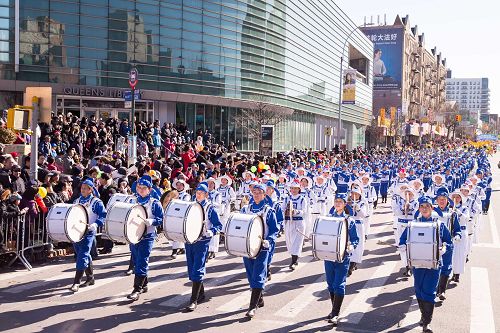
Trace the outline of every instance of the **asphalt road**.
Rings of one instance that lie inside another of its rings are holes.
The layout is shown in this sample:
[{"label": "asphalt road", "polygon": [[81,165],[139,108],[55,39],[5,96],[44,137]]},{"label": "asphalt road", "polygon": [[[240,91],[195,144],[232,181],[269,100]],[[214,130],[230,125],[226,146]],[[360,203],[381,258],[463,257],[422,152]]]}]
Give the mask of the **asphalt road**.
[{"label": "asphalt road", "polygon": [[[155,245],[150,263],[150,290],[133,304],[125,297],[132,290],[133,276],[124,276],[129,257],[127,245],[116,247],[112,254],[101,256],[95,263],[96,284],[74,294],[68,291],[74,277],[74,264],[71,258],[36,267],[30,272],[23,270],[0,273],[0,332],[144,332],[148,331],[169,332],[312,332],[331,331],[358,332],[419,332],[418,322],[420,315],[413,293],[413,278],[402,278],[401,264],[394,243],[390,205],[385,203],[377,209],[373,217],[371,234],[367,242],[363,263],[348,280],[345,300],[342,307],[340,324],[336,329],[324,319],[331,307],[324,277],[323,262],[313,260],[308,242],[297,270],[291,272],[288,268],[289,259],[283,237],[279,239],[272,269],[273,276],[265,291],[265,307],[258,310],[256,317],[250,321],[244,317],[250,297],[249,290],[241,258],[230,257],[222,250],[215,260],[209,260],[205,282],[207,298],[194,313],[182,313],[182,309],[188,302],[191,288],[188,282],[184,256],[170,260],[170,247],[162,237]],[[494,172],[492,203],[489,215],[480,217],[481,226],[479,243],[474,245],[472,255],[459,284],[450,283],[446,301],[437,305],[432,326],[436,332],[468,332],[481,333],[500,332],[500,288],[496,277],[500,272],[500,243],[498,230],[500,226],[495,217],[500,215],[500,172],[496,165],[500,157],[500,153],[492,161]]]}]

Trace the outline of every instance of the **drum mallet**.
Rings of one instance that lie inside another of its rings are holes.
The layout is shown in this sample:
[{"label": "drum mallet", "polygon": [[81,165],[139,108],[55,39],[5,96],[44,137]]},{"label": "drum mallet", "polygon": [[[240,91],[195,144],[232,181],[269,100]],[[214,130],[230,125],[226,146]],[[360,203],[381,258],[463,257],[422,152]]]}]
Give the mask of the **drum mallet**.
[{"label": "drum mallet", "polygon": [[296,231],[305,237],[305,239],[311,239],[303,233],[297,228],[296,227]]}]

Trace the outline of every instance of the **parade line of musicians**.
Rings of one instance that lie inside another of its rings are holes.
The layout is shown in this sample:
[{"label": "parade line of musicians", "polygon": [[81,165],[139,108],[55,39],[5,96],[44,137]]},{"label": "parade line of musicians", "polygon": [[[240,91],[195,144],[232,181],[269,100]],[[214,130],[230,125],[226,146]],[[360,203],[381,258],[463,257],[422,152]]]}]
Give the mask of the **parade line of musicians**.
[{"label": "parade line of musicians", "polygon": [[[243,258],[248,281],[252,292],[247,317],[252,318],[259,307],[264,307],[263,292],[266,282],[271,279],[270,267],[277,237],[284,235],[290,259],[289,269],[294,270],[299,264],[304,242],[311,235],[313,222],[319,216],[339,217],[348,220],[347,234],[348,244],[341,260],[324,260],[327,285],[333,307],[327,317],[330,323],[337,325],[348,278],[362,264],[365,242],[370,233],[370,219],[378,203],[386,203],[389,196],[394,216],[393,226],[395,242],[401,259],[402,275],[413,276],[415,293],[421,312],[420,324],[425,332],[432,332],[430,326],[435,302],[444,301],[448,282],[459,283],[471,250],[471,244],[476,242],[480,225],[478,215],[488,213],[491,191],[491,168],[484,149],[460,149],[442,150],[427,149],[405,152],[390,159],[367,158],[344,164],[336,160],[312,161],[298,165],[289,162],[278,175],[265,172],[259,180],[252,172],[245,172],[240,187],[234,192],[231,177],[210,178],[196,187],[193,197],[187,193],[188,185],[180,179],[173,184],[178,193],[174,198],[187,201],[196,200],[203,208],[205,213],[204,230],[199,240],[193,244],[174,243],[172,256],[185,253],[189,278],[192,283],[192,295],[185,311],[193,311],[205,297],[203,282],[206,271],[204,264],[219,251],[220,235],[236,200],[241,213],[261,215],[265,228],[260,253],[254,258]],[[128,273],[135,273],[133,289],[128,298],[135,302],[148,288],[148,263],[156,235],[156,227],[162,226],[165,204],[172,198],[166,193],[161,197],[149,175],[143,175],[134,186],[137,203],[144,206],[147,212],[147,231],[138,243],[130,245],[131,263]],[[92,180],[85,180],[81,186],[81,196],[75,201],[86,207],[89,218],[89,228],[82,240],[74,244],[76,255],[76,274],[71,290],[77,292],[79,288],[95,284],[90,250],[98,226],[103,226],[106,218],[106,208],[97,196]],[[435,222],[439,235],[439,263],[436,268],[412,268],[407,257],[408,223]]]}]

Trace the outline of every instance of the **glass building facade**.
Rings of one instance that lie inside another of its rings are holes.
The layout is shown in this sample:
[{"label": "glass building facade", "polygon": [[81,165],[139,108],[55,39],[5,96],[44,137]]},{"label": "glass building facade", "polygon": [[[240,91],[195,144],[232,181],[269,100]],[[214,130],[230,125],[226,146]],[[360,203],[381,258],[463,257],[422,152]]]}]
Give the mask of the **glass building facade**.
[{"label": "glass building facade", "polygon": [[[251,150],[256,148],[256,142],[245,135],[245,129],[236,128],[230,118],[244,111],[236,101],[245,101],[264,97],[266,101],[295,110],[294,116],[277,127],[276,149],[289,149],[295,146],[321,148],[326,145],[323,130],[324,126],[332,126],[337,117],[340,61],[342,55],[352,65],[360,63],[355,105],[344,106],[342,112],[347,143],[351,146],[365,143],[360,128],[370,123],[372,99],[371,72],[372,44],[361,32],[356,31],[351,35],[343,54],[344,41],[357,26],[330,0],[225,0],[221,1],[173,0],[0,0],[0,81],[0,93],[5,93],[9,81],[45,83],[55,88],[54,104],[60,107],[66,88],[72,86],[119,88],[128,88],[128,72],[132,65],[138,68],[140,75],[139,88],[145,92],[152,105],[144,108],[154,112],[145,118],[173,119],[187,124],[193,129],[209,129],[224,142],[237,141],[241,149]],[[56,111],[66,112],[64,106]],[[208,96],[205,100],[193,97]],[[16,15],[19,23],[16,30]]]}]

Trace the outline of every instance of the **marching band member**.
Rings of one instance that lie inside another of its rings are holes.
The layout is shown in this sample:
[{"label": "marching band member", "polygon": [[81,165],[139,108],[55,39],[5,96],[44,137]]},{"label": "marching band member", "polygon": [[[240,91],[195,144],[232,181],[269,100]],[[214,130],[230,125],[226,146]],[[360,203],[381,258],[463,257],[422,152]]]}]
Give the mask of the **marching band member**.
[{"label": "marching band member", "polygon": [[195,192],[196,200],[203,208],[205,213],[204,230],[202,238],[191,244],[186,244],[186,261],[188,270],[189,280],[192,281],[192,292],[189,305],[184,309],[189,312],[196,310],[198,302],[199,302],[205,299],[203,280],[206,270],[206,262],[209,248],[209,244],[212,237],[221,231],[222,225],[218,214],[215,208],[208,199],[208,194],[209,190],[206,184],[200,183],[197,187]]},{"label": "marching band member", "polygon": [[332,306],[332,310],[328,316],[329,322],[338,326],[340,309],[344,299],[346,282],[349,266],[350,268],[350,259],[352,254],[359,242],[359,237],[358,237],[354,221],[345,213],[346,203],[346,194],[336,194],[334,202],[334,206],[330,209],[329,216],[333,217],[344,218],[348,220],[348,247],[342,262],[324,261],[325,273]]},{"label": "marching band member", "polygon": [[465,272],[465,267],[467,255],[468,231],[469,210],[463,203],[466,199],[462,193],[458,191],[454,191],[451,195],[452,202],[454,203],[454,210],[457,216],[457,221],[459,222],[461,233],[461,239],[454,242],[454,249],[453,253],[452,262],[453,275],[451,281],[458,283],[460,275]]},{"label": "marching band member", "polygon": [[[217,181],[211,177],[206,180],[209,190],[209,196],[208,198],[219,215],[220,218],[223,209],[222,204],[222,198],[220,194],[217,189]],[[210,239],[209,249],[209,253],[207,259],[209,260],[215,258],[215,254],[219,252],[219,247],[220,235],[216,234]]]},{"label": "marching band member", "polygon": [[[478,214],[479,210],[479,206],[476,200],[474,200],[470,194],[471,192],[470,187],[465,184],[460,188],[460,192],[466,200],[461,204],[468,209],[469,217],[467,223],[467,233],[466,258],[466,262],[468,261],[468,257],[471,252],[472,248],[473,239],[475,232],[474,217]],[[457,282],[459,281],[454,281]]]},{"label": "marching band member", "polygon": [[127,296],[127,298],[133,301],[138,300],[141,293],[147,292],[148,278],[147,280],[149,258],[156,238],[156,227],[162,225],[163,221],[163,208],[160,203],[159,200],[153,197],[152,190],[153,184],[150,176],[145,175],[139,179],[136,186],[137,196],[137,203],[143,206],[146,210],[148,219],[144,220],[147,227],[145,234],[137,244],[130,244],[130,248],[135,262],[134,268],[135,274],[133,289],[132,293]]},{"label": "marching band member", "polygon": [[398,173],[398,177],[397,177],[393,180],[389,189],[389,190],[391,193],[395,193],[400,184],[406,184],[410,181],[407,178],[408,174],[405,169],[400,169]]},{"label": "marching band member", "polygon": [[[281,206],[282,202],[280,201],[278,196],[274,201],[272,198],[274,192],[274,195],[277,191],[279,193],[275,187],[272,181],[268,181],[266,185],[266,200],[268,205],[274,210],[279,229],[277,237],[279,237],[279,234],[283,227],[284,217],[283,212]],[[272,263],[272,259],[274,254],[275,247],[275,243],[273,242],[270,247],[269,252],[269,257],[267,267],[267,279],[271,281],[271,275],[270,264]]]},{"label": "marching band member", "polygon": [[301,195],[303,195],[306,201],[306,204],[308,208],[307,212],[304,216],[305,230],[305,234],[306,236],[310,235],[312,227],[312,223],[311,208],[314,202],[313,198],[313,194],[311,190],[312,184],[312,179],[307,176],[301,176],[299,180],[301,187]]},{"label": "marching band member", "polygon": [[[176,179],[173,183],[174,189],[175,187],[178,192],[178,199],[184,201],[191,201],[191,195],[186,191],[189,189],[189,185],[183,180],[181,179]],[[183,242],[176,241],[172,241],[172,251],[171,258],[174,259],[176,258],[178,254],[185,254],[185,246]]]},{"label": "marching band member", "polygon": [[375,200],[373,203],[373,208],[375,209],[377,208],[379,193],[380,195],[380,188],[381,184],[382,174],[380,171],[379,165],[375,165],[374,169],[374,173],[372,173],[372,185],[375,190]]},{"label": "marching band member", "polygon": [[373,213],[373,209],[374,203],[377,198],[377,194],[374,188],[371,184],[372,178],[371,180],[370,174],[366,173],[361,176],[362,188],[363,198],[367,205],[367,211],[366,215],[364,219],[365,235],[365,240],[367,239],[370,231],[371,221],[371,216]]},{"label": "marching band member", "polygon": [[245,171],[242,175],[244,179],[236,194],[238,198],[246,197],[247,199],[251,196],[251,192],[250,185],[255,177],[255,176],[256,175],[249,171]]},{"label": "marching band member", "polygon": [[[314,185],[311,190],[312,203],[311,208],[311,213],[315,218],[318,215],[325,216],[328,205],[328,200],[330,199],[331,193],[327,185],[324,177],[320,175],[314,178]],[[314,221],[314,217],[312,220]]]},{"label": "marching band member", "polygon": [[424,196],[424,186],[423,182],[419,179],[418,178],[414,180],[413,180],[408,183],[409,187],[413,189],[415,194],[416,198],[417,199],[423,196]]},{"label": "marching band member", "polygon": [[353,183],[347,202],[347,208],[352,219],[355,223],[356,230],[359,240],[358,244],[352,253],[348,273],[349,277],[356,268],[357,270],[357,264],[361,264],[363,259],[364,248],[365,238],[364,219],[367,214],[367,204],[363,198],[363,194],[361,186],[359,183]]},{"label": "marching band member", "polygon": [[454,249],[453,243],[460,241],[461,237],[461,229],[455,209],[450,210],[449,192],[446,188],[439,189],[435,200],[438,206],[433,209],[439,214],[438,220],[447,227],[454,242],[446,244],[446,251],[442,256],[442,260],[443,264],[441,270],[438,286],[437,297],[441,300],[445,300],[446,298],[445,294],[452,269],[452,260]]},{"label": "marching band member", "polygon": [[337,185],[337,193],[347,193],[348,191],[348,186],[350,182],[351,178],[351,174],[347,169],[347,165],[343,165],[341,171],[337,173],[338,178]]},{"label": "marching band member", "polygon": [[285,199],[283,203],[283,207],[285,219],[285,236],[287,249],[292,258],[289,267],[293,271],[298,264],[298,259],[302,252],[302,248],[304,240],[306,226],[304,220],[308,213],[308,204],[306,198],[300,194],[300,185],[298,181],[293,181],[290,185],[290,196]]},{"label": "marching band member", "polygon": [[[396,229],[395,230],[396,244],[399,244],[399,240],[404,230],[406,229],[408,222],[414,220],[414,215],[418,210],[418,201],[417,203],[415,192],[405,184],[401,184],[397,191],[397,195],[391,204],[393,212],[394,212]],[[408,259],[407,261],[406,251],[399,251],[402,264],[406,269],[402,276],[408,277],[411,276],[411,269],[408,265]]]},{"label": "marching band member", "polygon": [[223,175],[218,178],[220,183],[218,190],[221,195],[222,207],[220,215],[221,221],[224,227],[226,222],[229,217],[231,210],[231,204],[236,200],[236,194],[233,188],[231,187],[232,183],[232,179],[227,175]]},{"label": "marching band member", "polygon": [[388,164],[384,164],[383,166],[383,170],[381,172],[381,178],[380,193],[382,201],[380,202],[384,203],[387,203],[387,199],[389,186],[390,181],[391,173],[389,169],[389,165]]},{"label": "marching band member", "polygon": [[[440,272],[440,267],[437,269],[417,268],[413,268],[414,282],[414,287],[417,299],[422,316],[421,320],[421,324],[423,327],[423,332],[433,332],[430,326],[433,314],[436,295]],[[419,199],[419,210],[420,216],[414,222],[438,222],[436,218],[432,216],[433,209],[432,200],[430,197],[425,196]],[[451,236],[445,225],[440,223],[439,226],[439,244],[445,245],[439,248],[441,256],[446,250],[446,244],[451,243]],[[408,228],[406,228],[401,236],[399,243],[399,251],[406,251],[406,246],[408,234]]]},{"label": "marching band member", "polygon": [[[78,288],[96,284],[94,279],[92,259],[90,252],[94,241],[97,228],[104,226],[106,211],[104,204],[95,194],[97,191],[93,182],[91,179],[87,179],[82,182],[80,197],[73,203],[83,205],[87,211],[88,219],[88,226],[87,231],[83,239],[78,242],[73,244],[76,256],[76,271],[73,284],[70,289],[71,291],[76,292],[80,289]],[[86,274],[86,281],[80,285],[81,279],[84,273]]]},{"label": "marching band member", "polygon": [[253,214],[260,215],[264,222],[265,231],[261,251],[255,259],[243,258],[248,281],[252,290],[249,308],[246,314],[247,317],[254,318],[258,306],[263,308],[264,304],[262,295],[267,277],[267,271],[269,267],[269,256],[272,249],[274,249],[274,243],[279,230],[277,219],[274,211],[266,199],[266,186],[262,184],[258,184],[254,186],[252,191],[253,199],[250,204],[244,207],[241,212],[245,214]]},{"label": "marching band member", "polygon": [[430,196],[431,198],[435,198],[438,190],[441,188],[447,188],[446,184],[444,182],[444,176],[440,174],[434,174],[432,178],[432,183],[429,188],[426,192],[426,196]]}]

